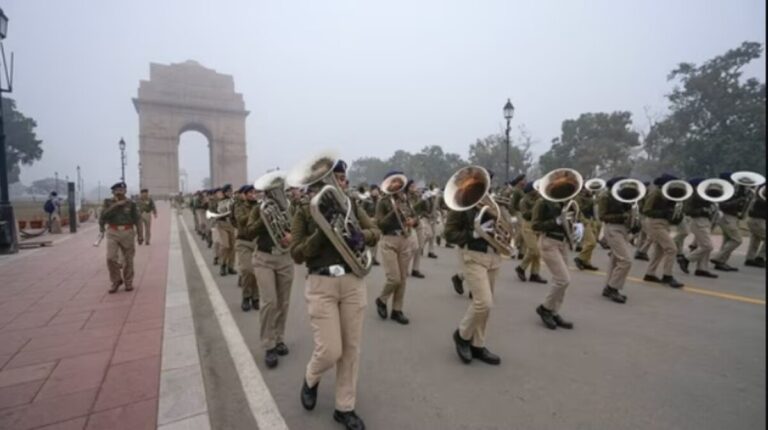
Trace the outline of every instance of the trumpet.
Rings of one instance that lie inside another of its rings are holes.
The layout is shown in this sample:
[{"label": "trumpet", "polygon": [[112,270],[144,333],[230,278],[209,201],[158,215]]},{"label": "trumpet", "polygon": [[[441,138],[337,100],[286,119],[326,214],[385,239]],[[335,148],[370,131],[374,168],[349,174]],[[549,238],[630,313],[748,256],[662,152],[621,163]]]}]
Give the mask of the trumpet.
[{"label": "trumpet", "polygon": [[567,168],[560,168],[551,171],[539,180],[538,186],[537,190],[543,198],[549,201],[558,203],[567,202],[564,206],[561,211],[560,219],[570,247],[572,250],[574,242],[574,226],[579,216],[580,210],[578,205],[574,198],[580,191],[584,184],[582,176],[575,170]]},{"label": "trumpet", "polygon": [[287,199],[284,191],[285,185],[285,175],[279,171],[274,171],[265,174],[255,181],[254,188],[258,191],[264,191],[264,196],[259,204],[260,214],[263,219],[268,232],[278,252],[283,253],[287,252],[288,248],[282,245],[286,236],[290,234],[291,224],[288,214],[290,204]]},{"label": "trumpet", "polygon": [[631,231],[637,230],[640,226],[640,213],[639,202],[645,197],[647,190],[645,186],[641,181],[633,179],[623,179],[616,182],[612,187],[610,191],[613,198],[620,202],[632,205],[629,219],[627,221],[627,228]]},{"label": "trumpet", "polygon": [[[489,193],[491,183],[489,174],[486,169],[479,166],[467,166],[459,170],[450,177],[444,189],[443,197],[448,208],[455,211],[466,211],[476,207],[480,208],[474,220],[474,228],[477,235],[487,241],[502,256],[512,256],[513,227],[509,221],[503,214],[499,206]],[[494,219],[494,226],[492,232],[486,232],[482,227],[483,218],[487,214]]]},{"label": "trumpet", "polygon": [[692,196],[694,191],[692,186],[687,182],[683,180],[672,180],[662,185],[661,192],[665,199],[675,202],[675,206],[673,212],[671,222],[675,222],[682,219],[683,202]]},{"label": "trumpet", "polygon": [[361,240],[362,234],[362,229],[356,215],[353,210],[353,203],[345,193],[333,174],[333,167],[337,164],[338,157],[331,153],[323,153],[304,162],[291,170],[286,179],[287,185],[295,187],[308,187],[316,184],[321,187],[311,198],[309,203],[311,216],[328,239],[356,276],[363,277],[369,272],[373,261],[371,250],[363,244],[360,248],[350,246],[349,241]]},{"label": "trumpet", "polygon": [[402,231],[406,232],[410,231],[410,227],[404,222],[409,218],[414,218],[414,212],[406,195],[402,204],[395,198],[395,195],[404,191],[407,184],[407,177],[403,174],[393,174],[384,179],[380,185],[380,188],[384,194],[389,196],[394,212]]},{"label": "trumpet", "polygon": [[738,215],[738,219],[744,219],[751,208],[757,195],[757,188],[765,184],[766,178],[758,173],[746,171],[740,171],[732,174],[730,178],[737,185],[745,188],[749,194],[747,201],[742,210]]}]

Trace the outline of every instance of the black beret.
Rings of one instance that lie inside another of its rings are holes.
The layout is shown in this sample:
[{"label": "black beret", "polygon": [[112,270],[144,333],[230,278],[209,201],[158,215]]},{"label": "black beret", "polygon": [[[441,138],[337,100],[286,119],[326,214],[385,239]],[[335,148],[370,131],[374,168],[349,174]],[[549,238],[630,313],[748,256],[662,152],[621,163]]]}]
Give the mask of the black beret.
[{"label": "black beret", "polygon": [[689,184],[693,186],[694,187],[698,186],[699,184],[705,180],[705,178],[700,177],[696,177],[688,180]]},{"label": "black beret", "polygon": [[624,176],[617,176],[610,179],[606,182],[606,188],[610,189],[611,188],[618,182],[621,180],[626,179],[626,177]]},{"label": "black beret", "polygon": [[111,186],[111,190],[113,190],[113,191],[118,188],[127,188],[127,185],[123,182],[118,182]]},{"label": "black beret", "polygon": [[401,171],[400,171],[392,170],[394,171],[389,171],[389,172],[385,174],[384,179],[394,175],[403,175],[405,174]]},{"label": "black beret", "polygon": [[247,184],[245,185],[244,185],[240,188],[239,193],[247,193],[255,189],[253,185]]},{"label": "black beret", "polygon": [[221,191],[225,191],[224,192],[232,190],[232,185],[230,184],[225,184],[221,189]]},{"label": "black beret", "polygon": [[511,180],[509,183],[512,186],[514,186],[521,182],[527,176],[524,174],[520,174]]},{"label": "black beret", "polygon": [[679,179],[677,177],[666,173],[664,173],[659,177],[655,179],[654,180],[654,185],[661,187],[662,186],[668,182]]},{"label": "black beret", "polygon": [[529,193],[534,190],[533,185],[533,181],[529,182],[528,182],[524,188],[524,192],[527,193]]},{"label": "black beret", "polygon": [[719,176],[720,179],[726,180],[730,182],[732,182],[731,178],[732,174],[732,172],[721,172]]},{"label": "black beret", "polygon": [[141,193],[148,192],[148,189],[146,188],[144,188],[140,190]]},{"label": "black beret", "polygon": [[379,187],[377,184],[370,184],[369,189],[372,190],[377,189],[378,191]]},{"label": "black beret", "polygon": [[345,161],[340,159],[336,162],[336,163],[333,168],[333,172],[341,173],[345,173],[347,169],[347,165]]}]

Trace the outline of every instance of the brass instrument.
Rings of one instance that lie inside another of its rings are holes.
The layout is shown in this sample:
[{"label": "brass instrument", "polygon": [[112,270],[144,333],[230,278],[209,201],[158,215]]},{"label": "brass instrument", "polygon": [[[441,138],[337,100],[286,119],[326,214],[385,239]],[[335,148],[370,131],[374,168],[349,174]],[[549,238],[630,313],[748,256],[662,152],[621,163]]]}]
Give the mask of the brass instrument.
[{"label": "brass instrument", "polygon": [[209,210],[206,211],[206,219],[210,221],[211,220],[216,220],[224,218],[230,216],[232,212],[231,212],[234,201],[232,198],[226,198],[219,201],[217,205],[217,209],[218,213],[213,212]]},{"label": "brass instrument", "polygon": [[720,211],[717,203],[723,202],[729,200],[735,194],[735,188],[731,183],[726,180],[715,178],[705,180],[699,183],[696,188],[696,192],[699,197],[704,200],[712,203],[710,211],[710,222],[713,230],[722,215]]},{"label": "brass instrument", "polygon": [[[410,232],[410,227],[406,225],[405,220],[409,218],[416,218],[415,213],[406,194],[407,177],[403,174],[393,174],[384,179],[380,185],[380,189],[384,195],[388,195],[392,204],[394,213],[403,232]],[[397,193],[402,193],[402,201],[396,198]]]},{"label": "brass instrument", "polygon": [[598,213],[596,201],[598,193],[599,193],[607,188],[607,184],[606,181],[600,178],[594,178],[587,180],[584,184],[584,188],[588,190],[592,193],[593,209],[594,216],[595,220],[599,222],[600,218]]},{"label": "brass instrument", "polygon": [[640,213],[639,202],[645,197],[647,190],[645,186],[641,181],[633,179],[623,179],[616,182],[612,187],[610,191],[613,198],[620,202],[632,205],[629,219],[627,221],[627,227],[630,231],[637,230],[640,226]]},{"label": "brass instrument", "polygon": [[558,203],[563,202],[567,202],[562,209],[560,217],[562,225],[568,240],[569,246],[572,250],[574,243],[574,225],[577,221],[579,216],[580,210],[578,205],[574,198],[581,190],[583,186],[583,177],[575,170],[567,168],[560,168],[552,171],[543,176],[539,181],[537,190],[543,198],[549,201]]},{"label": "brass instrument", "polygon": [[253,185],[257,191],[262,191],[264,195],[259,204],[260,214],[262,218],[275,247],[279,253],[284,253],[288,251],[288,247],[283,245],[284,240],[290,232],[291,226],[291,221],[289,217],[289,212],[290,205],[285,193],[285,176],[283,172],[278,171],[274,171],[265,174],[258,178]]},{"label": "brass instrument", "polygon": [[[498,204],[489,193],[491,182],[488,171],[482,167],[473,165],[462,168],[452,175],[445,187],[443,195],[446,205],[453,211],[466,211],[478,206],[479,211],[474,220],[474,228],[477,235],[487,241],[501,256],[511,256],[513,249],[512,243],[513,239],[513,227],[504,215]],[[490,233],[485,231],[482,227],[483,218],[488,213],[494,220],[494,228]]]},{"label": "brass instrument", "polygon": [[661,192],[665,199],[675,202],[675,205],[671,221],[681,220],[683,215],[682,211],[683,209],[683,202],[692,196],[694,191],[692,186],[687,181],[681,180],[672,180],[662,185]]},{"label": "brass instrument", "polygon": [[757,188],[764,184],[766,180],[766,178],[758,173],[746,171],[740,171],[732,174],[730,179],[737,185],[745,188],[749,194],[747,201],[742,210],[738,215],[738,219],[745,219],[752,206],[757,195]]},{"label": "brass instrument", "polygon": [[766,200],[765,191],[765,185],[763,185],[759,187],[758,192],[758,197],[765,201]]},{"label": "brass instrument", "polygon": [[347,238],[362,235],[362,230],[356,215],[353,210],[353,203],[345,193],[333,174],[333,170],[338,158],[335,154],[325,153],[308,160],[292,169],[286,178],[287,185],[294,187],[308,187],[316,184],[321,187],[311,198],[309,203],[311,216],[328,239],[356,276],[363,277],[369,272],[374,258],[369,248],[364,246],[362,250],[352,249],[347,242]]}]

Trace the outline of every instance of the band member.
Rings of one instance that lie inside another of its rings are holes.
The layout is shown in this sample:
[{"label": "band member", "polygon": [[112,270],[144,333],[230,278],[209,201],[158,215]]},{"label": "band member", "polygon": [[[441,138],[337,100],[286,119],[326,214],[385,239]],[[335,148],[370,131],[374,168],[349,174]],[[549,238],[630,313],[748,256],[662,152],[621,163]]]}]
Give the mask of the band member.
[{"label": "band member", "polygon": [[[327,370],[336,367],[336,394],[334,419],[344,424],[347,429],[365,429],[363,421],[354,411],[364,313],[367,303],[367,290],[364,279],[353,274],[343,258],[314,220],[307,200],[303,200],[301,206],[295,213],[292,224],[293,241],[290,249],[291,255],[297,264],[305,264],[308,270],[305,293],[314,339],[314,350],[307,368],[301,391],[301,403],[305,409],[311,410],[315,407],[320,379]],[[375,246],[380,233],[362,209],[350,200],[362,230],[364,241],[367,246]],[[344,184],[346,179],[346,165],[342,160],[335,165],[333,174],[337,183]],[[308,187],[311,196],[325,184],[321,182]]]},{"label": "band member", "polygon": [[[360,186],[358,190],[359,203],[370,219],[374,220],[375,216],[376,206],[380,197],[380,190],[378,186],[379,185],[371,184],[367,191],[364,186]],[[377,257],[379,248],[375,247],[371,251],[373,254],[373,265],[376,266],[380,265]]]},{"label": "band member", "polygon": [[428,250],[427,258],[437,259],[439,257],[434,253],[435,241],[439,238],[438,233],[438,226],[440,219],[439,202],[442,198],[442,194],[436,184],[433,181],[429,186],[428,197],[429,195],[429,211],[426,217],[426,234]]},{"label": "band member", "polygon": [[[133,260],[135,253],[134,240],[141,245],[143,240],[139,210],[136,203],[126,197],[127,185],[123,182],[118,182],[111,187],[113,198],[105,199],[99,221],[100,232],[106,235],[107,243],[107,266],[110,276],[111,288],[107,291],[111,294],[117,292],[120,286],[125,284],[125,291],[132,291],[134,274]],[[121,257],[122,253],[122,265],[120,261]],[[138,236],[134,230],[138,231]]]},{"label": "band member", "polygon": [[[664,184],[677,178],[671,175],[664,174],[654,180],[655,187],[649,191],[642,211],[645,216],[645,227],[653,247],[653,254],[645,275],[643,279],[648,282],[653,282],[665,284],[673,288],[680,288],[685,286],[673,277],[672,272],[676,255],[676,247],[670,235],[670,224],[676,222],[673,218],[676,203],[664,197],[662,191]],[[660,280],[656,275],[657,269],[661,264],[663,275]]]},{"label": "band member", "polygon": [[[538,237],[532,226],[532,219],[533,209],[538,201],[541,200],[538,191],[534,189],[533,182],[528,182],[523,190],[524,195],[519,204],[519,212],[522,218],[521,221],[523,240],[525,247],[524,257],[521,263],[515,268],[518,278],[524,282],[527,280],[532,282],[544,284],[548,282],[539,275],[541,258]],[[530,277],[526,278],[526,270],[530,267]]]},{"label": "band member", "polygon": [[568,257],[568,249],[567,236],[563,226],[563,221],[561,215],[562,209],[560,204],[549,201],[543,198],[539,198],[532,209],[531,222],[532,230],[539,233],[539,248],[543,260],[553,277],[553,282],[543,304],[539,305],[536,311],[548,329],[555,329],[559,327],[566,329],[573,329],[573,323],[562,318],[559,314],[570,279],[567,263]]},{"label": "band member", "polygon": [[254,226],[249,224],[251,213],[257,205],[257,199],[258,193],[251,185],[247,185],[241,188],[243,198],[234,205],[234,215],[237,229],[236,244],[236,249],[239,273],[241,278],[242,296],[241,308],[245,313],[252,309],[259,310],[260,306],[259,297],[259,290],[253,264],[253,254],[255,247],[255,242],[257,235]]},{"label": "band member", "polygon": [[[260,335],[262,347],[265,351],[265,363],[270,369],[278,365],[278,356],[286,356],[290,351],[284,342],[285,328],[290,299],[291,286],[293,281],[294,267],[293,261],[287,251],[291,241],[291,236],[290,232],[285,232],[279,244],[275,243],[270,232],[274,227],[273,213],[267,214],[262,211],[259,204],[254,204],[250,214],[247,227],[249,231],[254,233],[256,237],[256,249],[253,253],[254,270],[260,293],[261,306],[260,311]],[[279,193],[283,199],[284,180],[280,179],[274,182],[279,183],[274,189],[257,190],[264,192],[262,199],[266,200],[273,199],[273,193]],[[285,211],[278,215],[287,221],[288,215]],[[274,207],[278,205],[272,200]]]},{"label": "band member", "polygon": [[[689,231],[694,235],[694,243],[697,247],[686,257],[678,258],[678,262],[683,272],[688,273],[688,267],[691,262],[696,264],[695,276],[711,278],[717,278],[718,276],[709,272],[709,265],[710,257],[713,247],[710,235],[711,229],[712,203],[702,198],[698,192],[684,203],[684,212],[687,218],[687,223]],[[695,188],[704,180],[701,178],[693,178],[688,182]]]},{"label": "band member", "polygon": [[[634,239],[636,250],[634,257],[635,260],[646,261],[650,261],[648,254],[651,245],[651,241],[647,234],[645,226],[645,218],[641,210],[640,221],[640,231],[636,234]],[[648,181],[643,182],[643,183],[649,192],[654,185]],[[642,209],[648,197],[648,193],[644,198],[640,200],[639,207]]]},{"label": "band member", "polygon": [[749,266],[762,268],[766,267],[766,254],[765,250],[766,234],[766,220],[767,216],[765,194],[765,185],[762,185],[758,194],[763,193],[761,197],[757,197],[748,213],[748,218],[747,225],[750,232],[750,236],[749,245],[746,257],[745,265]]},{"label": "band member", "polygon": [[417,188],[413,180],[409,180],[406,189],[408,198],[416,220],[416,225],[414,229],[414,237],[416,242],[414,247],[411,276],[418,278],[424,278],[425,276],[420,270],[420,263],[426,241],[427,230],[426,223],[426,218],[429,214],[430,208],[428,199],[423,198],[422,194]]},{"label": "band member", "polygon": [[377,312],[382,319],[387,319],[387,303],[392,296],[392,311],[390,315],[391,319],[405,326],[409,321],[402,311],[409,265],[414,251],[410,237],[417,221],[410,210],[403,180],[405,176],[400,172],[395,171],[387,174],[384,179],[385,183],[392,176],[390,185],[394,191],[402,187],[402,191],[397,191],[379,200],[376,212],[376,222],[382,234],[382,239],[379,247],[386,276],[386,282],[379,297],[375,301]]},{"label": "band member", "polygon": [[[740,246],[742,242],[739,226],[740,220],[739,215],[745,208],[748,203],[748,191],[746,187],[737,185],[736,190],[732,198],[719,204],[722,215],[719,219],[718,224],[722,232],[723,241],[719,251],[712,256],[711,260],[715,270],[727,272],[734,271],[738,271],[738,269],[727,264],[732,252]],[[720,179],[726,180],[732,183],[731,174],[730,172],[720,174]]]},{"label": "band member", "polygon": [[[453,334],[457,354],[462,362],[469,363],[475,358],[488,364],[499,365],[501,360],[499,356],[491,352],[485,347],[487,323],[493,303],[493,292],[501,261],[500,256],[491,245],[477,234],[474,227],[474,221],[479,211],[476,206],[471,209],[462,212],[449,210],[447,215],[444,232],[446,240],[459,246],[461,258],[463,278],[467,283],[472,296],[472,302],[468,307],[458,327]],[[493,231],[493,220],[490,216],[487,220],[481,220],[487,233]]]},{"label": "band member", "polygon": [[140,212],[142,228],[144,237],[143,240],[146,245],[150,245],[152,217],[157,218],[157,212],[155,204],[152,198],[149,196],[148,189],[142,189],[140,192],[140,196],[138,202],[138,207]]},{"label": "band member", "polygon": [[[584,187],[576,199],[580,209],[580,220],[584,227],[583,237],[581,243],[581,250],[577,257],[574,258],[574,263],[579,270],[589,270],[594,271],[599,269],[591,264],[592,254],[597,244],[597,221],[595,218],[595,197],[593,191],[589,190],[588,188]],[[609,241],[605,238],[608,243]]]},{"label": "band member", "polygon": [[598,212],[603,223],[604,237],[611,250],[610,254],[609,265],[606,276],[606,285],[603,290],[602,295],[617,303],[625,303],[627,299],[622,292],[632,265],[630,252],[629,236],[631,227],[630,222],[632,206],[627,203],[621,202],[615,199],[610,191],[615,184],[625,178],[620,176],[611,179],[606,183],[607,191],[600,194],[598,198]]},{"label": "band member", "polygon": [[[686,258],[684,254],[684,244],[686,239],[691,233],[687,216],[685,216],[676,227],[676,232],[673,238],[673,242],[675,243],[676,251],[676,259],[681,268],[685,267],[686,268],[682,271],[687,274],[688,272],[687,265],[685,264]],[[688,183],[691,183],[690,179]]]},{"label": "band member", "polygon": [[524,190],[527,184],[525,174],[521,174],[513,178],[509,183],[509,193],[507,196],[510,202],[508,209],[510,216],[517,218],[517,227],[515,233],[514,243],[517,248],[517,255],[518,259],[524,259],[524,254],[525,244],[523,235],[522,220],[522,215],[520,211],[520,203],[525,195]]},{"label": "band member", "polygon": [[[219,250],[218,254],[220,266],[220,275],[222,276],[238,274],[234,269],[235,255],[235,237],[236,235],[235,228],[232,222],[232,216],[224,216],[216,219],[216,228],[219,238]],[[233,201],[232,186],[228,183],[217,192],[217,213],[221,215],[227,213],[231,213]]]}]

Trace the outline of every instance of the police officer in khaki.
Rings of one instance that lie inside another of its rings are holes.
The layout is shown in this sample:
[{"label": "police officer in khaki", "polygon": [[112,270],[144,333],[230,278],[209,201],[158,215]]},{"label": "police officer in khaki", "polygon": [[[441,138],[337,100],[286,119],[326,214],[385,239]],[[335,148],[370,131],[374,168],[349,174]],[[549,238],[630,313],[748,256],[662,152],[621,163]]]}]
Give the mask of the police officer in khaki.
[{"label": "police officer in khaki", "polygon": [[[367,303],[367,289],[363,278],[357,277],[312,217],[307,199],[303,199],[301,206],[294,215],[291,229],[293,238],[290,251],[295,263],[307,265],[308,274],[306,280],[305,293],[310,321],[314,337],[314,350],[307,368],[301,391],[301,403],[306,410],[313,410],[316,404],[319,383],[323,374],[331,368],[336,367],[335,402],[334,419],[350,430],[363,430],[365,426],[361,418],[355,413],[356,391],[364,314]],[[350,198],[351,204],[360,224],[365,245],[371,247],[378,241],[380,233],[364,211]],[[338,184],[346,183],[346,164],[340,160],[335,165],[333,174]],[[323,184],[310,185],[309,197],[319,190]]]},{"label": "police officer in khaki", "polygon": [[[410,321],[402,312],[409,267],[414,250],[411,239],[412,231],[418,221],[409,210],[408,197],[403,190],[379,199],[376,212],[376,223],[382,234],[382,239],[379,247],[386,278],[385,284],[380,295],[375,301],[377,312],[382,319],[387,319],[387,303],[392,296],[392,311],[389,318],[406,326]],[[392,171],[385,176],[385,180],[391,176],[400,175],[391,181],[392,190],[404,185],[401,180],[405,178],[402,172]]]},{"label": "police officer in khaki", "polygon": [[520,202],[525,194],[523,190],[527,184],[525,174],[520,174],[511,180],[508,184],[507,193],[506,191],[505,196],[509,201],[509,205],[507,208],[511,217],[516,217],[518,221],[514,239],[515,246],[517,247],[517,255],[518,259],[523,259],[525,248],[522,227],[522,216],[520,213]]},{"label": "police officer in khaki", "polygon": [[[127,198],[126,193],[127,185],[120,181],[111,187],[113,198],[105,199],[99,221],[100,231],[105,234],[107,242],[107,265],[109,272],[111,284],[109,293],[115,293],[121,285],[125,283],[125,291],[133,291],[133,281],[134,275],[133,260],[135,253],[134,240],[141,245],[143,241],[139,211],[136,203]],[[122,253],[122,265],[119,259]]]},{"label": "police officer in khaki", "polygon": [[[736,190],[733,196],[728,200],[719,204],[722,215],[719,219],[718,224],[722,232],[723,240],[719,251],[712,256],[711,260],[715,270],[727,272],[738,271],[738,268],[731,266],[727,263],[731,255],[742,243],[741,233],[739,228],[740,220],[739,216],[747,209],[749,197],[749,192],[747,188],[739,185],[735,185]],[[733,183],[731,176],[731,172],[720,173],[720,178]]]},{"label": "police officer in khaki", "polygon": [[[219,244],[218,253],[218,261],[220,265],[220,275],[224,276],[228,274],[233,275],[238,273],[234,270],[235,256],[235,247],[236,233],[235,228],[232,222],[232,216],[224,216],[216,220],[216,229],[218,233]],[[216,211],[221,214],[231,212],[234,201],[232,194],[232,186],[229,183],[217,191],[217,203]]]},{"label": "police officer in khaki", "polygon": [[411,276],[418,278],[425,278],[425,276],[420,270],[420,263],[428,237],[428,227],[426,224],[426,218],[429,214],[430,210],[430,203],[428,199],[423,198],[414,181],[409,179],[406,188],[408,197],[416,219],[416,225],[414,229],[416,243],[412,255],[413,255]]},{"label": "police officer in khaki", "polygon": [[[294,273],[294,265],[290,255],[286,251],[291,243],[291,233],[286,233],[278,247],[271,237],[267,225],[270,221],[263,216],[259,204],[255,204],[251,210],[247,226],[248,231],[253,233],[256,238],[256,248],[253,253],[253,265],[259,290],[260,304],[260,336],[262,347],[265,351],[265,364],[271,369],[278,365],[278,356],[285,356],[290,352],[284,341],[285,328]],[[270,199],[269,195],[265,192],[262,199]],[[261,192],[266,190],[255,190]]]},{"label": "police officer in khaki", "polygon": [[[711,278],[719,278],[716,274],[709,272],[710,255],[713,249],[713,245],[710,237],[711,231],[711,223],[713,204],[702,197],[695,191],[691,198],[685,201],[683,210],[686,216],[687,230],[694,235],[694,239],[695,249],[686,257],[685,255],[676,257],[683,273],[688,273],[690,263],[696,263],[696,268],[693,275],[697,276]],[[703,178],[693,178],[688,181],[694,189],[703,181]],[[684,252],[681,245],[678,252]]]},{"label": "police officer in khaki", "polygon": [[[654,186],[649,192],[643,207],[642,211],[645,216],[645,228],[653,248],[651,259],[644,277],[644,281],[664,284],[674,288],[680,288],[685,285],[677,281],[673,276],[672,272],[676,257],[677,249],[670,233],[670,226],[681,221],[673,219],[676,202],[664,198],[662,188],[667,182],[678,179],[666,173],[654,180]],[[661,265],[663,277],[659,278],[655,275]]]},{"label": "police officer in khaki", "polygon": [[[603,296],[617,303],[626,303],[627,297],[622,293],[632,265],[632,257],[630,251],[629,236],[632,232],[630,224],[632,205],[616,200],[610,191],[615,184],[625,177],[615,177],[606,182],[606,192],[601,193],[598,199],[598,212],[603,225],[604,237],[611,250],[609,260],[609,264],[606,276],[606,284],[602,292]],[[635,220],[638,224],[633,227],[639,229],[639,220]]]},{"label": "police officer in khaki", "polygon": [[138,205],[140,213],[143,233],[143,240],[145,245],[150,245],[151,233],[152,217],[157,218],[157,212],[155,202],[149,195],[148,189],[145,188],[140,191],[140,196],[138,201]]},{"label": "police officer in khaki", "polygon": [[763,194],[765,191],[765,184],[758,188],[758,195],[751,208],[748,212],[747,226],[750,233],[750,239],[745,262],[745,266],[764,268],[766,267],[766,253],[765,249],[766,235],[766,219],[768,214],[766,209],[766,201],[763,197],[759,197],[761,188]]},{"label": "police officer in khaki", "polygon": [[243,198],[234,205],[234,214],[237,228],[236,249],[239,273],[241,278],[242,296],[241,308],[245,313],[253,309],[257,310],[260,309],[258,284],[254,270],[253,261],[253,254],[255,247],[256,232],[250,227],[249,222],[251,213],[258,205],[257,199],[258,193],[251,185],[246,185],[241,188]]},{"label": "police officer in khaki", "polygon": [[576,198],[580,211],[580,221],[583,225],[584,229],[583,238],[581,242],[581,251],[574,259],[574,263],[579,270],[586,270],[595,271],[599,269],[592,265],[591,261],[593,252],[597,244],[598,226],[598,222],[595,217],[595,194],[585,186]]},{"label": "police officer in khaki", "polygon": [[[533,186],[533,182],[528,182],[523,189],[524,196],[520,201],[518,208],[521,216],[520,220],[523,240],[525,246],[524,257],[522,261],[515,269],[518,278],[523,282],[527,281],[545,284],[549,282],[540,276],[540,261],[541,257],[538,238],[536,233],[532,227],[532,218],[533,208],[541,198]],[[530,267],[530,276],[526,279],[526,270]]]}]

